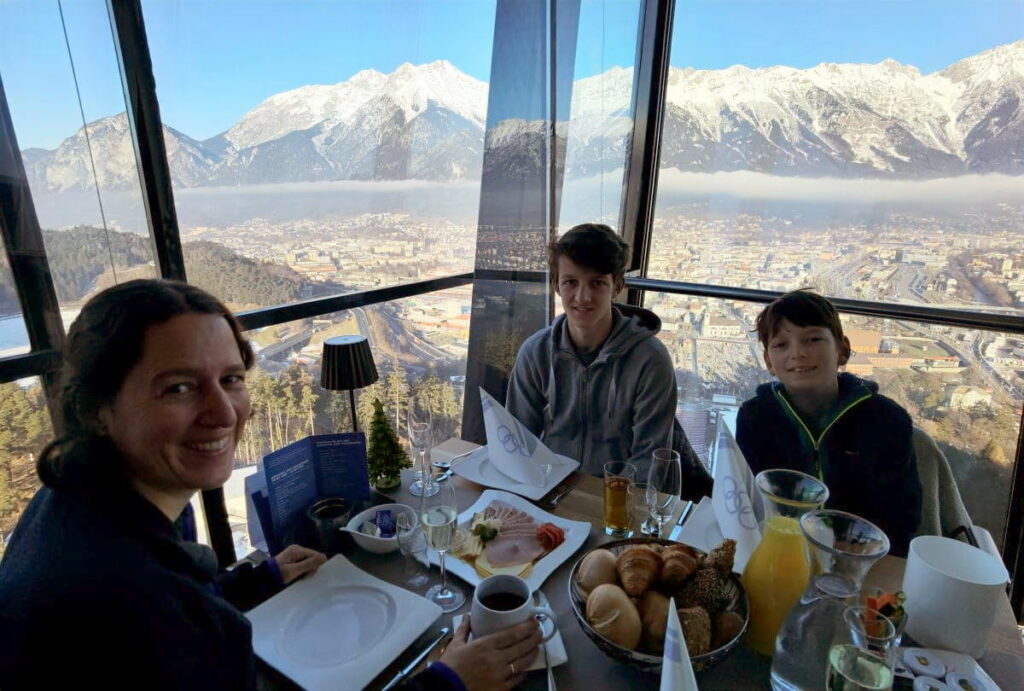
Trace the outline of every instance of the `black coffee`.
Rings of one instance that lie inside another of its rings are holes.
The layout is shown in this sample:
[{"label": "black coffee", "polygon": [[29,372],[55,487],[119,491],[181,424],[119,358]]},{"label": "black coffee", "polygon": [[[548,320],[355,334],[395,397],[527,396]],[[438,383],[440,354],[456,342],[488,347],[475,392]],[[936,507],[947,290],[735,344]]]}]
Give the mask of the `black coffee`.
[{"label": "black coffee", "polygon": [[496,611],[509,611],[514,610],[522,606],[527,600],[519,594],[498,592],[500,593],[492,593],[480,598],[481,604],[488,609]]}]

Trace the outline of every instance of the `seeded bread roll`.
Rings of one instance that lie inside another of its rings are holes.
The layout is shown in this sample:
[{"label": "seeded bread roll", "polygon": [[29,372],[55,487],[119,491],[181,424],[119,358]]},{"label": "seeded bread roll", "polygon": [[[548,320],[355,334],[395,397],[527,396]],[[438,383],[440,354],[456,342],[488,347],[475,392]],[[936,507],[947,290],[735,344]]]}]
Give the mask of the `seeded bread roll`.
[{"label": "seeded bread roll", "polygon": [[597,549],[586,555],[580,565],[577,577],[577,582],[584,595],[588,596],[597,586],[605,584],[618,584],[618,578],[615,555],[605,549]]},{"label": "seeded bread roll", "polygon": [[688,652],[691,657],[710,651],[711,637],[711,621],[707,611],[701,607],[697,606],[688,608],[681,608],[677,610]]},{"label": "seeded bread roll", "polygon": [[639,614],[636,607],[621,587],[611,584],[603,584],[596,587],[586,601],[586,617],[591,626],[599,633],[611,641],[625,648],[636,649],[641,637],[642,628]]}]

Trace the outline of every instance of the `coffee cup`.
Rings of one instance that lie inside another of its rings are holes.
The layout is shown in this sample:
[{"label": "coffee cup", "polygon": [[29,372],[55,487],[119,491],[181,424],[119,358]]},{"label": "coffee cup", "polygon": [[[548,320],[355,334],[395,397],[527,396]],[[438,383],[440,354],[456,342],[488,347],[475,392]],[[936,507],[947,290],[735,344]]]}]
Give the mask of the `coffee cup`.
[{"label": "coffee cup", "polygon": [[471,610],[471,628],[474,636],[484,636],[514,626],[531,618],[550,621],[552,625],[552,631],[543,638],[545,642],[551,639],[557,631],[555,616],[550,608],[533,605],[530,587],[523,579],[510,575],[494,575],[484,579],[475,589]]},{"label": "coffee cup", "polygon": [[316,528],[320,544],[324,551],[332,554],[340,551],[342,545],[341,538],[341,529],[345,527],[351,512],[351,505],[345,498],[326,498],[318,501],[311,505],[307,511],[307,515]]}]

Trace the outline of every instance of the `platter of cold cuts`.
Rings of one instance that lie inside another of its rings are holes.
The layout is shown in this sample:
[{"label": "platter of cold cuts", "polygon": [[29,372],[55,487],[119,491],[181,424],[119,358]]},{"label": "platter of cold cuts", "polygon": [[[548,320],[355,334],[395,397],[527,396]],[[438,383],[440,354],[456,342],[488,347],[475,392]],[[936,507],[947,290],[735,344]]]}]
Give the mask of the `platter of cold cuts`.
[{"label": "platter of cold cuts", "polygon": [[[519,496],[504,491],[485,490],[474,505],[458,515],[456,534],[446,562],[447,569],[474,586],[490,575],[508,574],[522,577],[534,591],[564,562],[582,546],[588,536],[591,526],[589,522],[572,521],[547,513]],[[439,563],[437,552],[429,550],[430,558],[435,565]]]}]

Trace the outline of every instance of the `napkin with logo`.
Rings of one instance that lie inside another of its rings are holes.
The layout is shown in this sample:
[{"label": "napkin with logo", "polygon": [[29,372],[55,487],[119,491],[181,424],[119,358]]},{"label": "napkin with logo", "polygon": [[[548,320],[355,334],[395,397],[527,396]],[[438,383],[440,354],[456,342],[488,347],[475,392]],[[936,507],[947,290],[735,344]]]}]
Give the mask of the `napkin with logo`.
[{"label": "napkin with logo", "polygon": [[499,403],[481,388],[480,393],[486,434],[489,462],[501,473],[520,483],[540,487],[544,485],[545,477],[541,465],[557,466],[559,463],[554,454]]},{"label": "napkin with logo", "polygon": [[673,597],[669,604],[660,685],[660,691],[697,691],[698,687]]},{"label": "napkin with logo", "polygon": [[712,507],[723,537],[736,540],[735,572],[742,573],[748,560],[760,541],[761,537],[758,520],[763,513],[760,497],[757,493],[753,475],[731,432],[726,425],[721,425],[716,445],[717,450],[712,498]]}]

